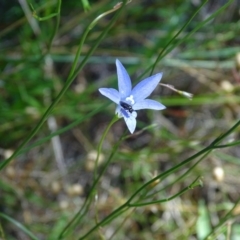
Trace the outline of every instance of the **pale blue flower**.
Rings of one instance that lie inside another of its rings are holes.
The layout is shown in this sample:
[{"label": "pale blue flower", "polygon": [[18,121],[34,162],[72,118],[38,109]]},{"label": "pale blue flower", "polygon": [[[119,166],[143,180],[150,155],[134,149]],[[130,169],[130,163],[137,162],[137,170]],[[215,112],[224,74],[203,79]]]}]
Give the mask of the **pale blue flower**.
[{"label": "pale blue flower", "polygon": [[116,113],[119,117],[123,117],[130,132],[133,133],[136,127],[136,120],[137,114],[135,110],[147,109],[158,110],[162,110],[166,108],[165,106],[158,102],[150,99],[146,99],[153,91],[159,83],[162,77],[162,72],[145,79],[140,82],[132,89],[132,86],[130,78],[126,70],[123,66],[119,60],[116,60],[117,73],[118,77],[118,86],[119,92],[115,89],[111,88],[99,88],[100,93],[111,100],[117,104]]}]

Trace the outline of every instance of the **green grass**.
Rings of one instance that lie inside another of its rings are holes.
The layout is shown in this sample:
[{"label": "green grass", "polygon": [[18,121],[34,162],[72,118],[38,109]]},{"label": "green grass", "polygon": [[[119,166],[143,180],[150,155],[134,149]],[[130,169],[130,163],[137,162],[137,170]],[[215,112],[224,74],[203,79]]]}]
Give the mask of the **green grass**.
[{"label": "green grass", "polygon": [[[4,0],[0,12],[1,27],[0,36],[0,203],[0,239],[164,239],[217,239],[221,235],[228,239],[238,239],[240,235],[238,214],[239,200],[239,132],[240,74],[236,57],[239,52],[239,25],[237,7],[237,1],[229,1],[224,5],[202,1],[202,5],[194,5],[189,1],[134,1],[117,5],[118,1],[80,1],[43,0],[14,5]],[[163,72],[162,83],[173,85],[176,89],[194,94],[191,100],[163,86],[159,86],[152,96],[168,108],[163,111],[139,111],[136,132],[130,136],[123,119],[114,120],[115,106],[99,94],[98,87],[117,87],[115,59],[119,58],[130,74],[134,84],[154,73]]]}]

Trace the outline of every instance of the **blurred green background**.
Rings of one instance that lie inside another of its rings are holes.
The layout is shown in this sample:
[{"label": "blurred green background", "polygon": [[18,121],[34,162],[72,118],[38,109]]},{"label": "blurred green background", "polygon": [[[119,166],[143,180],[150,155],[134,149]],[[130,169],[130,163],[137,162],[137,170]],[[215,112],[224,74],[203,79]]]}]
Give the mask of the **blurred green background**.
[{"label": "blurred green background", "polygon": [[[163,86],[158,87],[152,94],[152,98],[161,102],[168,108],[163,111],[139,111],[136,132],[123,141],[107,169],[98,186],[99,197],[97,209],[101,220],[127,199],[138,188],[153,177],[167,170],[208,145],[216,138],[234,125],[240,119],[240,29],[239,12],[240,1],[209,0],[196,12],[204,1],[173,1],[133,0],[127,4],[110,30],[97,47],[44,124],[19,155],[0,172],[0,232],[0,239],[31,239],[30,235],[23,232],[23,228],[18,226],[5,217],[8,216],[24,225],[40,239],[57,239],[62,230],[82,205],[92,183],[97,144],[115,112],[115,106],[97,92],[100,87],[117,87],[115,60],[119,59],[127,69],[134,84],[150,75],[152,67],[160,53],[164,50],[152,73],[163,72],[162,83],[172,85],[179,90],[194,94],[191,100]],[[0,162],[9,157],[31,132],[66,83],[80,41],[87,26],[99,15],[113,8],[119,2],[102,0],[96,1],[71,0],[62,2],[59,27],[56,33],[56,17],[58,0],[11,1],[1,0],[0,9]],[[187,177],[175,182],[193,163],[186,166],[159,183],[161,188],[169,186],[155,198],[166,198],[175,194],[185,187],[189,186],[198,175],[202,177],[203,187],[191,189],[183,195],[165,203],[149,205],[145,207],[133,208],[102,228],[103,239],[203,239],[213,230],[212,239],[240,239],[240,206],[236,207],[228,221],[215,228],[239,199],[240,195],[240,148],[236,146],[214,151],[196,166]],[[89,33],[83,45],[79,64],[94,46],[116,12],[102,18]],[[103,144],[103,151],[100,157],[100,168],[111,152],[114,145],[126,130],[125,121],[119,120],[110,130]],[[94,217],[94,208],[90,209],[80,225],[76,226],[65,239],[77,239],[95,224]],[[225,143],[239,139],[239,128],[225,139]],[[35,16],[49,18],[43,22],[32,16],[35,10]],[[88,239],[99,239],[99,235],[95,231]],[[53,137],[49,134],[61,129],[61,134]],[[185,28],[174,38],[186,23]]]}]

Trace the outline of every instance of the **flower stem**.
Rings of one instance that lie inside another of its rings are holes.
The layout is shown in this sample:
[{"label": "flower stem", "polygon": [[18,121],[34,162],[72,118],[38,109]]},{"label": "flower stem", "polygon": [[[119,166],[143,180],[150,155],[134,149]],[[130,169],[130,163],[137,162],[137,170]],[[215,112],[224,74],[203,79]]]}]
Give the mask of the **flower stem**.
[{"label": "flower stem", "polygon": [[118,119],[117,115],[115,115],[105,130],[102,136],[98,145],[97,152],[97,156],[95,161],[94,174],[94,181],[96,180],[97,176],[97,169],[99,161],[99,157],[101,153],[102,149],[103,142],[109,130],[116,121],[118,121],[119,117]]},{"label": "flower stem", "polygon": [[106,169],[117,150],[119,146],[123,139],[123,137],[120,138],[113,148],[113,150],[105,164],[100,174],[97,177],[97,172],[98,160],[101,152],[103,141],[105,138],[110,128],[119,118],[118,118],[116,114],[114,117],[107,127],[103,134],[98,146],[97,155],[95,163],[94,177],[94,181],[90,189],[89,193],[84,202],[81,208],[77,213],[67,225],[60,234],[58,238],[58,239],[62,239],[65,238],[70,229],[74,228],[75,225],[78,224],[88,211],[90,207],[95,190],[100,179],[104,173]]}]

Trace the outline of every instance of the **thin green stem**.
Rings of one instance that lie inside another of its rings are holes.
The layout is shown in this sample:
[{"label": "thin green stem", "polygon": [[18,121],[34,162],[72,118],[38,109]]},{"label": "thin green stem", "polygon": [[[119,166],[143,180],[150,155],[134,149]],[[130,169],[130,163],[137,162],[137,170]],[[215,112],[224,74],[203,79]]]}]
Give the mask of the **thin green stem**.
[{"label": "thin green stem", "polygon": [[123,210],[127,207],[126,203],[124,204],[115,210],[109,215],[107,217],[97,224],[84,235],[78,239],[80,240],[84,239],[97,229],[101,226],[103,225],[116,215],[118,216],[119,215],[118,213],[122,211],[125,211]]},{"label": "thin green stem", "polygon": [[152,179],[143,185],[129,198],[128,202],[130,202],[145,188],[152,183],[161,178],[165,177],[174,172],[178,169],[191,161],[196,158],[200,156],[206,152],[207,151],[211,150],[211,147],[210,149],[209,146],[207,147],[190,157],[186,159],[186,160],[172,168],[157,176]]},{"label": "thin green stem", "polygon": [[183,26],[177,33],[166,45],[162,50],[158,56],[155,62],[152,66],[152,71],[151,69],[150,75],[152,75],[155,68],[157,64],[162,57],[163,54],[170,45],[180,34],[190,23],[200,10],[208,1],[209,0],[205,0],[194,13],[192,16]]},{"label": "thin green stem", "polygon": [[2,225],[0,220],[0,239],[1,239],[5,240],[5,236],[2,226]]},{"label": "thin green stem", "polygon": [[[240,124],[240,120],[238,120],[238,122],[226,132],[221,135],[216,139],[212,142],[210,146],[213,146],[217,148],[219,146],[214,146],[219,143],[225,138],[233,132],[233,130],[237,128]],[[230,145],[226,145],[226,147],[232,146]]]},{"label": "thin green stem", "polygon": [[[189,173],[192,172],[192,171],[201,161],[207,157],[207,155],[209,155],[211,151],[209,151],[206,153],[195,163],[183,174],[179,177],[162,188],[160,190],[156,191],[155,192],[148,195],[144,198],[145,199],[151,198],[158,193],[162,192],[163,191],[171,186],[175,185],[173,184],[179,182],[183,179],[186,178]],[[160,179],[163,180],[163,178]],[[141,199],[144,199],[142,198],[141,196]]]},{"label": "thin green stem", "polygon": [[[102,149],[103,142],[112,125],[119,119],[117,115],[114,115],[113,119],[112,120],[108,125],[101,137],[97,150],[97,156],[95,161],[94,174],[94,185],[93,183],[94,188],[92,188],[90,194],[89,193],[90,202],[91,204],[94,194],[95,190],[96,192],[97,185],[101,177],[97,178],[97,172],[99,160],[99,157],[101,153]],[[95,221],[97,225],[98,219],[97,202],[97,200],[96,199],[95,208]],[[104,166],[106,167],[109,165],[107,164]],[[99,232],[100,236],[102,235]]]},{"label": "thin green stem", "polygon": [[240,141],[234,141],[234,142],[227,144],[215,146],[215,149],[223,148],[235,146],[240,144]]},{"label": "thin green stem", "polygon": [[[90,31],[97,23],[100,19],[109,14],[116,11],[120,8],[120,6],[109,10],[101,14],[92,21],[85,30],[82,37],[81,38],[77,52],[71,69],[70,72],[69,76],[66,82],[71,81],[72,76],[74,79],[76,76],[76,74],[74,75],[75,70],[79,60],[80,54],[82,50],[83,43],[84,43],[87,36]],[[81,70],[80,65],[77,71],[76,70],[77,75],[80,70]],[[105,35],[106,34],[101,34],[100,37],[103,35]],[[123,4],[122,8],[125,5],[125,4]],[[87,60],[86,58],[82,61],[84,62],[85,59]],[[126,0],[123,2],[126,3]],[[109,27],[108,25],[107,29]],[[95,46],[94,50],[96,48]],[[91,50],[90,51],[91,53]]]},{"label": "thin green stem", "polygon": [[132,208],[131,210],[123,220],[115,229],[115,230],[111,236],[110,236],[108,240],[116,239],[113,237],[115,237],[117,233],[121,230],[123,226],[127,221],[135,210],[137,208]]},{"label": "thin green stem", "polygon": [[200,181],[199,180],[200,177],[198,177],[193,181],[192,185],[191,183],[188,187],[186,187],[174,195],[170,197],[165,199],[161,199],[159,200],[146,202],[140,203],[134,203],[130,204],[130,203],[126,206],[133,207],[138,207],[145,206],[147,205],[160,203],[169,201],[181,195],[190,189],[192,189],[197,186],[201,186],[202,185]]},{"label": "thin green stem", "polygon": [[113,119],[111,121],[108,125],[103,134],[102,135],[102,136],[98,145],[97,152],[97,156],[95,161],[94,174],[94,181],[95,181],[97,177],[97,173],[99,158],[100,154],[101,154],[103,142],[109,130],[115,122],[119,120],[118,116],[116,115],[114,115]]},{"label": "thin green stem", "polygon": [[62,0],[58,0],[57,7],[56,23],[54,30],[52,33],[48,47],[47,52],[48,53],[50,52],[53,41],[56,34],[59,28],[61,13],[61,8]]},{"label": "thin green stem", "polygon": [[113,219],[115,219],[119,216],[123,214],[125,212],[130,209],[128,206],[125,206],[125,208],[123,208],[119,211],[115,212],[115,214],[113,215],[105,221],[104,222],[101,226],[101,227],[106,225],[110,223]]},{"label": "thin green stem", "polygon": [[38,240],[38,238],[23,225],[19,222],[12,218],[8,216],[7,215],[0,212],[0,217],[1,217],[6,220],[13,224],[18,228],[21,230],[32,239],[34,240]]}]

